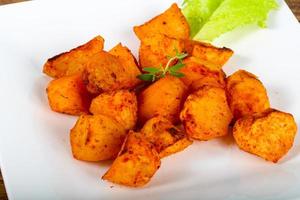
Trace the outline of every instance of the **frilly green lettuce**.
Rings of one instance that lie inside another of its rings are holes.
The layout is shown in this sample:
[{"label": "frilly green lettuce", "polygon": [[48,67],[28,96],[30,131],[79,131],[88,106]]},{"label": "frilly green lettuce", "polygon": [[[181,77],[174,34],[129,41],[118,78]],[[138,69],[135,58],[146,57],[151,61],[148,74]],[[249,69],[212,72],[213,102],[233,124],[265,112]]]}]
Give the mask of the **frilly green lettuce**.
[{"label": "frilly green lettuce", "polygon": [[189,23],[191,30],[191,37],[196,40],[204,40],[211,41],[216,38],[225,33],[231,31],[236,28],[242,26],[250,24],[256,24],[261,27],[266,27],[266,22],[269,12],[274,9],[278,7],[276,0],[185,0],[183,6],[182,10]]}]

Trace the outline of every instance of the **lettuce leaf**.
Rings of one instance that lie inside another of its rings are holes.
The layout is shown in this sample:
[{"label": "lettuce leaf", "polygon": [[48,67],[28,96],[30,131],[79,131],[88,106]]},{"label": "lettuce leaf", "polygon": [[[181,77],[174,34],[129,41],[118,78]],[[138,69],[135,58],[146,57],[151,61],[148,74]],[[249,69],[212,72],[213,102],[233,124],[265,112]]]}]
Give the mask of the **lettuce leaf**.
[{"label": "lettuce leaf", "polygon": [[231,31],[236,28],[242,26],[250,24],[256,24],[261,27],[266,27],[266,22],[269,12],[274,9],[278,7],[276,0],[186,0],[183,8],[183,12],[187,19],[190,25],[191,29],[191,37],[196,40],[204,40],[211,41],[216,38],[225,33]]},{"label": "lettuce leaf", "polygon": [[213,13],[219,6],[224,0],[185,0],[183,4],[184,8],[183,10],[182,8],[183,13],[187,19],[188,23],[189,21],[190,28],[191,34],[190,32],[191,37],[194,37],[199,31]]}]

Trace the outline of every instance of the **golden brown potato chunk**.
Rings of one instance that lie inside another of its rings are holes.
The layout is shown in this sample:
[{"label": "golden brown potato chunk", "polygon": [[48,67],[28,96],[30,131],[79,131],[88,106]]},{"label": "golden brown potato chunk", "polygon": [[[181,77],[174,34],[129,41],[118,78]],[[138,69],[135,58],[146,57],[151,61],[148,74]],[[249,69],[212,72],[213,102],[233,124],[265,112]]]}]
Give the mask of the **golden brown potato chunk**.
[{"label": "golden brown potato chunk", "polygon": [[187,147],[192,144],[192,141],[187,138],[184,132],[176,127],[168,120],[162,117],[155,117],[153,118],[152,118],[146,122],[141,130],[141,132],[146,138],[149,141],[153,144],[160,156],[162,158],[183,150]]},{"label": "golden brown potato chunk", "polygon": [[181,106],[184,100],[186,95],[187,89],[183,82],[178,78],[172,76],[168,76],[157,81],[151,85],[139,94],[138,101],[138,118],[142,125],[148,120],[155,116],[160,116],[164,117],[170,121],[175,124],[179,121],[179,115],[181,108]]},{"label": "golden brown potato chunk", "polygon": [[103,50],[104,40],[101,36],[97,36],[87,43],[83,45],[73,49],[68,52],[63,53],[53,57],[53,58],[48,59],[46,63],[44,65],[43,72],[48,75],[54,78],[58,78],[79,73],[82,73],[87,63],[92,56],[102,51]]},{"label": "golden brown potato chunk", "polygon": [[116,91],[104,93],[101,94],[97,97],[93,99],[90,108],[90,112],[93,114],[101,114],[106,115],[115,119],[116,121],[124,126],[126,130],[132,129],[135,127],[137,119],[137,99],[135,94],[126,90],[118,90],[120,91]]},{"label": "golden brown potato chunk", "polygon": [[136,77],[141,74],[140,70],[139,70],[137,62],[135,58],[132,54],[130,50],[125,46],[121,46],[123,45],[120,43],[117,45],[108,52],[120,60],[121,64],[125,71],[128,77],[128,83],[125,85],[128,85],[128,87],[133,87],[140,83],[141,81]]},{"label": "golden brown potato chunk", "polygon": [[87,91],[80,74],[68,76],[53,80],[49,83],[46,90],[47,92],[49,104],[52,110],[58,112],[73,115],[78,115],[88,113],[88,111],[92,97]]},{"label": "golden brown potato chunk", "polygon": [[166,35],[170,37],[176,38],[179,39],[188,39],[190,35],[190,31],[188,23],[178,7],[176,3],[172,4],[170,8],[165,11],[165,12],[154,18],[142,25],[134,27],[134,31],[137,36],[140,40],[143,40],[150,35],[152,35],[158,33]]},{"label": "golden brown potato chunk", "polygon": [[114,159],[117,155],[120,150],[125,137],[127,132],[126,132],[125,128],[113,119],[107,116],[103,115],[81,115],[75,125],[71,130],[70,139],[72,150],[73,155],[75,159],[86,161],[101,161],[105,160]]},{"label": "golden brown potato chunk", "polygon": [[225,81],[225,73],[222,71],[215,73],[209,73],[205,76],[204,77],[194,81],[192,83],[190,86],[190,90],[192,91],[196,91],[200,89],[205,86],[209,86],[216,87],[224,88],[224,90],[226,86]]},{"label": "golden brown potato chunk", "polygon": [[269,108],[270,105],[266,90],[262,83],[258,80],[256,76],[244,70],[239,70],[232,75],[227,78],[227,90],[228,102],[232,111],[235,120],[236,120],[244,116],[262,112]]},{"label": "golden brown potato chunk", "polygon": [[200,42],[191,40],[184,40],[185,50],[189,55],[198,58],[199,61],[204,65],[211,70],[221,70],[223,66],[230,58],[233,54],[233,52],[231,49],[223,47],[224,48],[219,48],[207,43]]},{"label": "golden brown potato chunk", "polygon": [[233,130],[233,135],[237,144],[239,148],[245,151],[253,154],[275,163],[287,153],[292,146],[294,141],[295,135],[297,131],[297,126],[292,115],[291,114],[271,109],[269,109],[262,113],[247,116],[236,121]]},{"label": "golden brown potato chunk", "polygon": [[186,138],[182,138],[184,139],[179,140],[159,153],[159,155],[161,158],[166,157],[170,155],[174,154],[180,151],[182,151],[193,143],[192,140]]},{"label": "golden brown potato chunk", "polygon": [[206,67],[198,58],[192,56],[187,58],[182,62],[186,65],[179,71],[185,74],[185,76],[181,79],[186,85],[195,89],[199,88],[203,85],[217,85],[221,87],[225,87],[225,75],[223,71],[219,70],[212,70]]},{"label": "golden brown potato chunk", "polygon": [[169,59],[168,57],[172,57],[176,55],[176,51],[178,52],[182,52],[184,47],[184,43],[181,41],[174,38],[169,37],[165,35],[160,34],[156,34],[151,36],[146,37],[141,41],[141,45],[139,49],[139,61],[142,68],[145,67],[156,67],[158,68],[165,67]]},{"label": "golden brown potato chunk", "polygon": [[110,168],[104,175],[101,179],[107,180],[114,183],[134,187],[140,187],[148,183],[160,166],[160,158],[158,154],[153,146],[150,142],[146,140],[142,134],[130,131],[122,147],[122,149]]},{"label": "golden brown potato chunk", "polygon": [[180,118],[183,124],[188,135],[192,138],[199,140],[209,140],[218,137],[223,136],[227,134],[229,125],[232,119],[232,115],[229,107],[227,103],[226,97],[225,90],[219,87],[204,86],[203,88],[188,96],[180,115]]},{"label": "golden brown potato chunk", "polygon": [[114,56],[109,53],[103,51],[95,55],[90,59],[88,64],[83,74],[84,80],[87,85],[88,91],[94,94],[99,94],[103,92],[112,91],[122,89],[128,89],[132,88],[137,83],[136,78],[132,79],[132,74],[128,74],[127,71],[122,65],[121,60]]}]

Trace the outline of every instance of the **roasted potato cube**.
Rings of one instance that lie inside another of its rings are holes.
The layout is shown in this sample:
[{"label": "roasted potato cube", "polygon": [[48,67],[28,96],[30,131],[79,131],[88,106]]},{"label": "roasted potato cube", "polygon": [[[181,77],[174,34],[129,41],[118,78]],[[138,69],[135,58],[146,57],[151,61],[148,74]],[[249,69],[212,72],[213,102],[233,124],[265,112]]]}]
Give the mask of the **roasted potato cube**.
[{"label": "roasted potato cube", "polygon": [[139,187],[144,185],[148,183],[160,166],[160,158],[158,154],[152,144],[148,141],[145,138],[142,134],[130,131],[126,139],[118,156],[115,160],[112,165],[102,178],[102,179],[107,180],[114,183],[134,187]]},{"label": "roasted potato cube", "polygon": [[43,72],[51,77],[55,78],[59,78],[65,76],[73,75],[78,73],[82,73],[87,63],[92,56],[102,51],[103,50],[104,40],[101,36],[97,36],[87,43],[83,45],[73,49],[68,52],[62,53],[51,58],[47,60],[47,61],[44,65]]},{"label": "roasted potato cube", "polygon": [[186,137],[184,138],[179,140],[173,144],[166,148],[162,151],[159,154],[159,155],[161,158],[166,157],[170,155],[174,154],[183,150],[192,144],[192,140],[191,140]]},{"label": "roasted potato cube", "polygon": [[225,87],[225,75],[223,71],[219,70],[212,70],[206,67],[198,58],[192,56],[187,58],[182,62],[186,65],[179,71],[186,75],[180,79],[188,86],[194,89],[200,88],[201,86],[206,84],[207,82],[207,85],[217,85],[221,87]]},{"label": "roasted potato cube", "polygon": [[155,67],[159,68],[164,67],[167,63],[169,59],[168,57],[170,56],[172,57],[176,55],[176,52],[183,52],[184,44],[183,42],[174,38],[169,37],[165,35],[160,34],[156,34],[151,36],[146,37],[141,41],[141,45],[139,49],[139,61],[142,68],[145,67]]},{"label": "roasted potato cube", "polygon": [[209,73],[205,76],[204,77],[194,81],[192,83],[190,86],[190,90],[192,91],[196,91],[200,89],[205,86],[209,86],[216,87],[224,88],[224,90],[226,86],[225,79],[225,73],[222,71],[221,71],[217,73]]},{"label": "roasted potato cube", "polygon": [[48,97],[49,104],[52,110],[58,112],[73,115],[78,115],[88,113],[90,103],[92,99],[92,95],[88,93],[82,79],[81,74],[76,75],[68,76],[53,80],[49,83],[46,90]]},{"label": "roasted potato cube", "polygon": [[159,154],[161,158],[175,153],[181,151],[187,147],[188,146],[192,144],[192,141],[187,138],[184,132],[176,127],[168,120],[162,117],[155,117],[153,118],[152,118],[146,122],[141,130],[141,132],[146,138],[149,141],[153,144]]},{"label": "roasted potato cube", "polygon": [[170,121],[175,124],[179,121],[179,115],[181,108],[181,106],[186,96],[187,89],[183,82],[178,78],[172,76],[168,76],[157,81],[151,85],[139,94],[138,99],[138,118],[141,124],[144,124],[148,120],[155,116],[160,116],[164,117]]},{"label": "roasted potato cube", "polygon": [[75,125],[71,130],[70,137],[71,146],[73,155],[75,159],[86,161],[100,161],[112,159],[116,158],[118,153],[120,150],[125,137],[127,132],[123,126],[113,119],[107,116],[103,115],[81,115]]},{"label": "roasted potato cube", "polygon": [[166,35],[170,37],[176,38],[179,39],[188,39],[190,35],[190,31],[188,23],[178,7],[176,3],[172,4],[170,8],[168,9],[163,13],[159,15],[142,25],[134,27],[134,31],[137,36],[140,40],[142,40],[150,35],[152,35],[158,33]]},{"label": "roasted potato cube", "polygon": [[236,120],[244,116],[262,112],[269,108],[270,105],[266,90],[262,83],[258,80],[256,76],[244,70],[239,70],[232,75],[227,78],[227,93],[229,105],[232,111],[235,120]]},{"label": "roasted potato cube", "polygon": [[118,58],[114,56],[109,53],[103,51],[95,55],[90,59],[88,64],[83,74],[84,80],[87,85],[88,91],[94,94],[101,94],[99,93],[123,89],[129,89],[134,87],[135,83],[137,83],[136,79],[132,79],[132,74],[128,74],[124,67],[122,66],[121,62]]},{"label": "roasted potato cube", "polygon": [[135,58],[132,54],[130,50],[125,46],[121,46],[123,45],[120,43],[117,45],[109,51],[109,53],[115,56],[120,60],[121,64],[125,71],[128,77],[128,83],[125,85],[128,85],[128,87],[133,87],[140,83],[141,81],[136,77],[141,74],[140,70],[139,70],[137,62]]},{"label": "roasted potato cube", "polygon": [[233,52],[231,49],[223,47],[224,48],[219,48],[207,43],[200,42],[191,40],[184,40],[184,46],[185,46],[184,50],[191,56],[198,58],[199,61],[204,65],[211,70],[221,70],[223,66],[230,58],[233,54]]},{"label": "roasted potato cube", "polygon": [[233,135],[236,142],[240,149],[263,158],[268,161],[271,161],[275,163],[287,153],[291,147],[292,147],[297,130],[297,126],[295,120],[291,114],[271,109],[268,109],[262,113],[251,115],[246,116],[236,121],[233,130]]},{"label": "roasted potato cube", "polygon": [[223,136],[227,134],[229,125],[232,119],[232,115],[229,107],[227,103],[226,97],[225,90],[219,87],[204,86],[203,88],[188,96],[180,115],[180,118],[185,128],[186,132],[191,138],[199,140],[209,140],[214,138]]},{"label": "roasted potato cube", "polygon": [[132,129],[135,127],[137,119],[137,99],[135,94],[126,90],[118,90],[120,91],[116,91],[104,93],[101,94],[97,97],[93,99],[90,108],[90,112],[95,115],[97,114],[101,114],[106,115],[115,119],[116,121],[124,126],[126,130]]}]

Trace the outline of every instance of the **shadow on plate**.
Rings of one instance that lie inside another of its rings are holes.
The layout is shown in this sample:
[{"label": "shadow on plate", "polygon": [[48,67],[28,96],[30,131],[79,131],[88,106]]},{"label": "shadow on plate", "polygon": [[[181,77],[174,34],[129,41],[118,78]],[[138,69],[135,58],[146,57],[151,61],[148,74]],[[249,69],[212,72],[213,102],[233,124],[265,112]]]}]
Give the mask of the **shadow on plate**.
[{"label": "shadow on plate", "polygon": [[287,98],[292,96],[292,94],[288,93],[292,91],[288,90],[286,89],[288,88],[281,86],[283,85],[270,85],[266,84],[266,89],[267,87],[268,94],[272,107],[279,110],[286,111],[290,110],[290,108],[292,108],[294,103],[295,103],[294,99],[290,98]]}]

